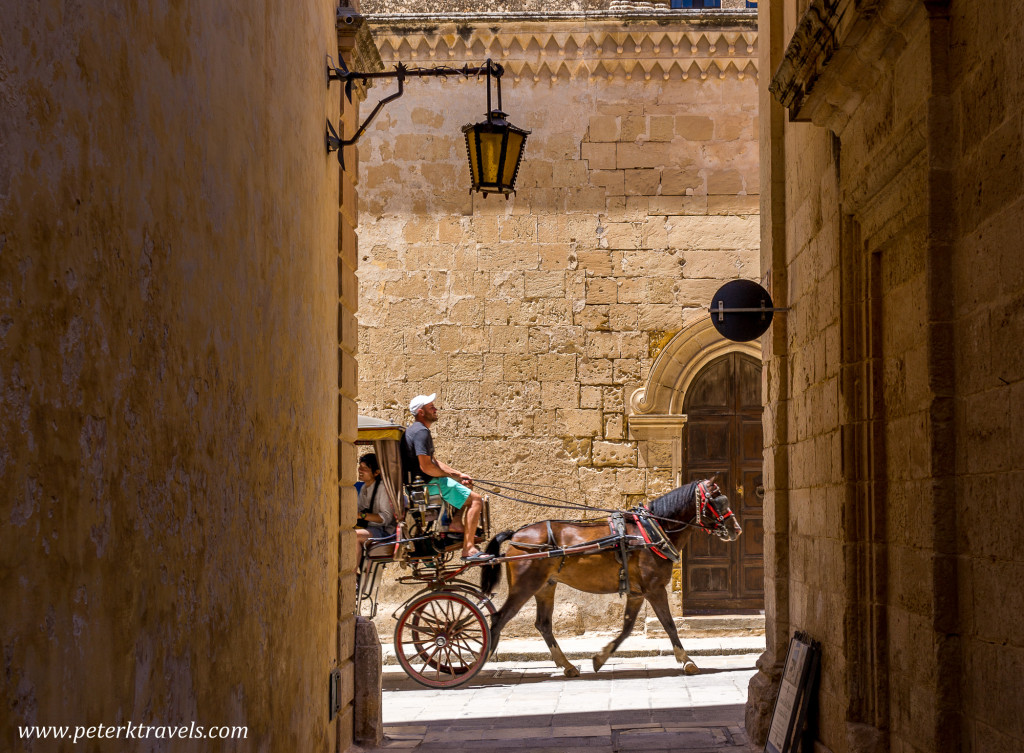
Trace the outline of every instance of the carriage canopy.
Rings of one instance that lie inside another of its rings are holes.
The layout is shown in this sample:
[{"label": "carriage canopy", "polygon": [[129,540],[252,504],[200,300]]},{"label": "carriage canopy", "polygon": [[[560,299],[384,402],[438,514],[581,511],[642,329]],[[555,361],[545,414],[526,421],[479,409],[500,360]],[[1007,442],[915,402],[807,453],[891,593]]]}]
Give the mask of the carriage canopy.
[{"label": "carriage canopy", "polygon": [[366,445],[372,444],[380,466],[384,487],[392,500],[403,500],[401,481],[401,460],[399,443],[404,433],[404,427],[384,419],[359,414],[357,444]]}]

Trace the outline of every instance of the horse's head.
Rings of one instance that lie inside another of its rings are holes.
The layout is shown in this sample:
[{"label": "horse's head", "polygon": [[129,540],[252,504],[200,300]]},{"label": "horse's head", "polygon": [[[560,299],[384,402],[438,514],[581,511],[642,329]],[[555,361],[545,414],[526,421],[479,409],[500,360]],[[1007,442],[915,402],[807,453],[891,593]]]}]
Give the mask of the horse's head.
[{"label": "horse's head", "polygon": [[696,496],[697,522],[702,528],[727,542],[735,541],[742,533],[742,528],[736,515],[731,509],[728,497],[722,493],[713,478],[699,483],[696,490]]}]

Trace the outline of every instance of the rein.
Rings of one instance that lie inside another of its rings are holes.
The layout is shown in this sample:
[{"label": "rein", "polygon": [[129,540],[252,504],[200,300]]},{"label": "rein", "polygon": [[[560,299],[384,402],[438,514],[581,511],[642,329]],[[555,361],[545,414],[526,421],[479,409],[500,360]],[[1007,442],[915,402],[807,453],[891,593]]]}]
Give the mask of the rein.
[{"label": "rein", "polygon": [[[612,515],[623,511],[619,509],[592,507],[520,489],[518,486],[538,486],[542,488],[557,488],[548,486],[531,484],[523,484],[511,485],[489,480],[476,479],[476,483],[486,486],[489,492],[501,498],[541,508],[578,510],[601,513]],[[699,527],[703,530],[708,530],[694,523],[655,515],[645,505],[643,507],[646,516],[654,520],[675,524],[674,528],[664,529],[666,533],[675,533],[688,527]],[[505,489],[540,499],[549,500],[560,504],[552,504],[525,499],[500,492],[498,489]]]},{"label": "rein", "polygon": [[[511,485],[490,481],[477,479],[476,483],[485,486],[489,492],[499,497],[528,505],[550,509],[565,509],[612,514],[622,510],[592,507],[579,503],[575,503],[523,490]],[[513,491],[519,494],[524,494],[541,499],[550,500],[559,504],[540,502],[513,496],[503,493],[497,489],[504,489]]]}]

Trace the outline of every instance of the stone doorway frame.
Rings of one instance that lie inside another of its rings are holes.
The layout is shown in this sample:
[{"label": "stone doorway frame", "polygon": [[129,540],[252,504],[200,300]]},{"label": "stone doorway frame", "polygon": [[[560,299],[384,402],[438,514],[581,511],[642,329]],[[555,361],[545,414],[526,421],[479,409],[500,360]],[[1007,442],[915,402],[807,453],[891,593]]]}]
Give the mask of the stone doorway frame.
[{"label": "stone doorway frame", "polygon": [[[634,390],[630,397],[627,424],[629,436],[640,443],[640,454],[644,455],[649,444],[667,443],[671,448],[671,470],[673,486],[682,485],[682,439],[687,417],[683,410],[686,394],[694,380],[707,364],[730,353],[740,353],[751,357],[763,365],[763,355],[759,341],[739,343],[726,340],[716,331],[709,316],[687,325],[670,340],[656,357],[644,386]],[[677,579],[681,571],[677,567],[673,572],[672,588],[676,591]],[[678,617],[682,617],[680,604]]]}]

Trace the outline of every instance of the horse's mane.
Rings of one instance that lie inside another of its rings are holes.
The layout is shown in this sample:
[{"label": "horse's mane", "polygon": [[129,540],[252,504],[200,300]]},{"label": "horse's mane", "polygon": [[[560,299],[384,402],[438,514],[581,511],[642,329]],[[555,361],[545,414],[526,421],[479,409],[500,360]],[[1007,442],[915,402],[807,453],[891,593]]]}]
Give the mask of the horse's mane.
[{"label": "horse's mane", "polygon": [[679,519],[679,515],[687,503],[694,499],[695,487],[700,482],[694,481],[671,491],[657,498],[649,503],[648,507],[655,516],[664,518]]}]

